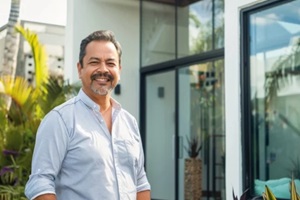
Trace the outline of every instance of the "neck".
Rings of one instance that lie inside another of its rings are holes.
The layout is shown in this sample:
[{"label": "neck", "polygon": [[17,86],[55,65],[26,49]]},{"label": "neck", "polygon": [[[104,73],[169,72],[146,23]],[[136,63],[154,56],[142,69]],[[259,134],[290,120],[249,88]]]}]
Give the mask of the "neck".
[{"label": "neck", "polygon": [[111,98],[110,94],[108,94],[104,96],[99,95],[88,91],[85,91],[83,88],[83,90],[94,102],[100,106],[100,111],[102,112],[106,110],[111,107],[111,101],[110,103]]},{"label": "neck", "polygon": [[97,102],[100,107],[100,111],[103,112],[104,112],[111,108],[111,105],[110,98],[105,97],[105,98],[98,99],[98,100]]}]

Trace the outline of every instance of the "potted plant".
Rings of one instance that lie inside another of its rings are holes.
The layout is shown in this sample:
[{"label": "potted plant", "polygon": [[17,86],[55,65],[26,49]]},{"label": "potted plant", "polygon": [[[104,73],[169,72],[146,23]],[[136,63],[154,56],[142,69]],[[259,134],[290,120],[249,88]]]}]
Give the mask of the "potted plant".
[{"label": "potted plant", "polygon": [[189,157],[185,159],[185,174],[184,172],[185,177],[184,188],[185,200],[197,200],[201,199],[202,193],[202,162],[200,158],[199,159],[199,154],[202,148],[202,147],[199,135],[195,135],[190,138],[190,140],[187,136],[188,147],[185,146],[185,148],[189,156]]}]

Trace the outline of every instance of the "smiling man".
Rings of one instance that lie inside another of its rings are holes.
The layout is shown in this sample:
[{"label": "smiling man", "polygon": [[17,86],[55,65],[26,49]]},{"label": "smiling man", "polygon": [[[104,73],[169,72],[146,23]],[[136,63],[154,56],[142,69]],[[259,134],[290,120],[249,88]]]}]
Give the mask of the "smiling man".
[{"label": "smiling man", "polygon": [[32,172],[26,185],[25,194],[29,199],[42,200],[139,200],[150,200],[150,186],[144,168],[144,157],[141,139],[137,123],[134,117],[121,107],[111,96],[112,91],[120,79],[121,61],[122,50],[120,44],[115,39],[114,35],[111,31],[101,30],[93,33],[82,40],[80,47],[79,61],[77,65],[78,75],[82,82],[82,87],[77,96],[50,111],[40,124],[36,138],[36,142],[32,162]]}]

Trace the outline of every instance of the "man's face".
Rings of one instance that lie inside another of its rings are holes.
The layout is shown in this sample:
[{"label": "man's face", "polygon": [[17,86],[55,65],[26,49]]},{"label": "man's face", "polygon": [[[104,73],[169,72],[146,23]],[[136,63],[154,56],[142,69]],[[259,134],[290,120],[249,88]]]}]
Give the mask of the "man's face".
[{"label": "man's face", "polygon": [[104,96],[110,93],[112,89],[116,86],[120,78],[120,73],[121,67],[119,63],[119,57],[116,49],[113,43],[106,41],[91,41],[86,47],[86,54],[83,59],[83,66],[78,62],[77,66],[79,77],[82,82],[82,87],[84,91],[85,91],[87,95],[92,96],[99,95]]}]

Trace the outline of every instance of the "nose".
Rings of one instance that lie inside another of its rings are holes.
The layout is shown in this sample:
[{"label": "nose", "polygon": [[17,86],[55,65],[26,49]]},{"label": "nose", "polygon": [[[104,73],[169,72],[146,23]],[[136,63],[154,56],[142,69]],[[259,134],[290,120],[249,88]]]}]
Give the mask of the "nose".
[{"label": "nose", "polygon": [[108,68],[105,62],[101,62],[99,65],[99,68],[98,66],[97,71],[102,72],[109,72]]}]

